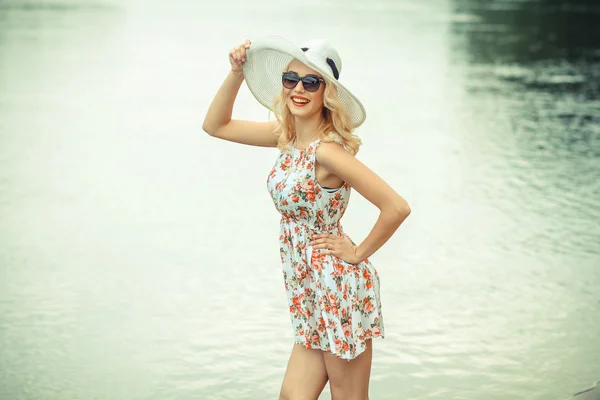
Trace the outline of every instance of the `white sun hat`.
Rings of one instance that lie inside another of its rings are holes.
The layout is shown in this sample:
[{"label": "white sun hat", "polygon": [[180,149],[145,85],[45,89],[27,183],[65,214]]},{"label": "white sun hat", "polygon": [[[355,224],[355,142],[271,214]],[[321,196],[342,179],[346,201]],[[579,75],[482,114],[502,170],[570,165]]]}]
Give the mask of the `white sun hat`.
[{"label": "white sun hat", "polygon": [[320,39],[307,42],[301,47],[282,37],[270,36],[253,41],[246,54],[246,61],[243,67],[244,76],[250,91],[262,105],[273,111],[273,101],[282,91],[282,74],[291,61],[296,59],[322,75],[328,83],[334,84],[337,88],[338,96],[350,117],[355,127],[359,126],[366,120],[366,112],[361,102],[346,88],[338,80],[342,67],[342,63],[338,53],[331,45],[324,40]]}]

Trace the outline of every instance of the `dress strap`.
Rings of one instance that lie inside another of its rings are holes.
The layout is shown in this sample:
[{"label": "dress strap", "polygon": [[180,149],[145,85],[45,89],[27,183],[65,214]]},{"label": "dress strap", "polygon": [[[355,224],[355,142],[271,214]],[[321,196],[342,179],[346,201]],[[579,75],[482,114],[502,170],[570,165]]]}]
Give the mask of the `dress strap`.
[{"label": "dress strap", "polygon": [[348,151],[348,148],[340,137],[339,135],[338,135],[334,132],[330,132],[326,135],[325,139],[326,142],[330,142],[328,141],[334,142],[340,145],[344,148],[344,150]]}]

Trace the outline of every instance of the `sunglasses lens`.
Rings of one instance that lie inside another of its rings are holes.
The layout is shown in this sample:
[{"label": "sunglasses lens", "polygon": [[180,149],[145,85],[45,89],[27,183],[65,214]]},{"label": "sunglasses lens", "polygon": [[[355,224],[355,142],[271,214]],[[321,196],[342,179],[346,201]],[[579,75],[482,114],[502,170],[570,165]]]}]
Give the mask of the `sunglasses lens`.
[{"label": "sunglasses lens", "polygon": [[298,75],[293,73],[284,73],[282,77],[282,82],[283,86],[289,89],[291,89],[295,87],[299,81],[300,80]]},{"label": "sunglasses lens", "polygon": [[320,86],[320,77],[312,75],[308,75],[302,78],[294,72],[286,72],[282,74],[282,83],[285,88],[290,89],[295,88],[299,81],[302,80],[302,84],[305,90],[310,92],[314,92],[318,90]]},{"label": "sunglasses lens", "polygon": [[307,76],[302,79],[302,82],[305,89],[306,90],[310,92],[314,92],[318,90],[320,85],[320,82],[318,78],[313,76]]}]

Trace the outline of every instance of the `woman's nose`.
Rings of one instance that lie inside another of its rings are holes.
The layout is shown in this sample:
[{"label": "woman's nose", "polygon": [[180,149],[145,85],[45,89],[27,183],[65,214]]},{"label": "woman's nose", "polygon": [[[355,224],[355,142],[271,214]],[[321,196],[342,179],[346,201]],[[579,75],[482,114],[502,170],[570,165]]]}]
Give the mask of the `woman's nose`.
[{"label": "woman's nose", "polygon": [[305,91],[302,81],[300,80],[297,84],[294,89],[294,92],[300,93],[304,93]]}]

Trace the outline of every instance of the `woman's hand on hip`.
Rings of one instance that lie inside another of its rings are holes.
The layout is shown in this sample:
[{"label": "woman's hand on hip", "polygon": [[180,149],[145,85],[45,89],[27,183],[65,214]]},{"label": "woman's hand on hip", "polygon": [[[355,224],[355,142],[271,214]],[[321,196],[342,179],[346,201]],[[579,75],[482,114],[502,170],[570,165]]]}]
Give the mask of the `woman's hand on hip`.
[{"label": "woman's hand on hip", "polygon": [[322,254],[326,254],[333,255],[350,264],[357,264],[359,261],[356,253],[357,249],[348,236],[339,236],[331,234],[312,234],[310,244],[315,249],[321,249]]},{"label": "woman's hand on hip", "polygon": [[229,59],[231,66],[233,72],[239,74],[243,74],[243,65],[246,60],[246,52],[249,48],[251,44],[251,40],[246,40],[244,43],[231,49],[229,53]]}]

